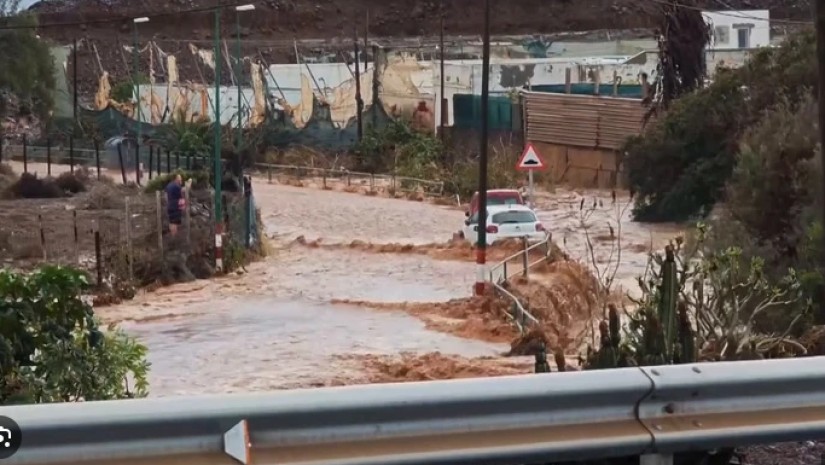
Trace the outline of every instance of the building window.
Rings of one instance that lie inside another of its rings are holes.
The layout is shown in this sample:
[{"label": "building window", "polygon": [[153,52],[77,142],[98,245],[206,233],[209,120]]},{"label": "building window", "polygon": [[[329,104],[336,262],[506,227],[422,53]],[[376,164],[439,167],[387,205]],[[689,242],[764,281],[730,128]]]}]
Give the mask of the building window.
[{"label": "building window", "polygon": [[750,28],[742,28],[737,30],[738,40],[738,48],[750,48],[750,44],[751,30]]},{"label": "building window", "polygon": [[729,43],[730,26],[716,26],[714,29],[714,37],[713,35],[715,45],[724,45]]}]

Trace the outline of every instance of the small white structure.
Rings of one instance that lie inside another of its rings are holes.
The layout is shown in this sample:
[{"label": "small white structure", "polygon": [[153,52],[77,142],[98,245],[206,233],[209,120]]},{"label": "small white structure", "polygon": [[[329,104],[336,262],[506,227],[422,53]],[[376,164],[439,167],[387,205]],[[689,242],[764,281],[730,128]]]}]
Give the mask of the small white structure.
[{"label": "small white structure", "polygon": [[706,11],[702,13],[705,20],[712,28],[712,37],[709,50],[751,49],[770,45],[770,10],[726,10],[724,11]]}]

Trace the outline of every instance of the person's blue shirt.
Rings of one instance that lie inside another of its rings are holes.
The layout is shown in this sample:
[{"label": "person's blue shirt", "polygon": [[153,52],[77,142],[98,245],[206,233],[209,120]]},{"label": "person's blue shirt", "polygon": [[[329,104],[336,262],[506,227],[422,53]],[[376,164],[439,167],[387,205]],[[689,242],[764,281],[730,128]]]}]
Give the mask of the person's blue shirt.
[{"label": "person's blue shirt", "polygon": [[168,211],[173,212],[177,212],[179,209],[179,202],[182,197],[182,186],[177,183],[173,181],[167,185],[166,190],[168,202],[167,207]]}]

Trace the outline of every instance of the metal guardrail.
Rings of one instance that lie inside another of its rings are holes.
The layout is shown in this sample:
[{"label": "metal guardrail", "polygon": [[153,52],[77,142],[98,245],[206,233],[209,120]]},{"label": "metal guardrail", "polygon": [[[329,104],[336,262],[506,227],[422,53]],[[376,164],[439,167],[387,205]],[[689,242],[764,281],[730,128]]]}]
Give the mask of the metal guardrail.
[{"label": "metal guardrail", "polygon": [[253,166],[260,171],[266,173],[271,182],[273,173],[279,171],[293,172],[295,177],[306,177],[302,173],[311,173],[317,177],[321,177],[324,188],[328,180],[333,180],[345,182],[347,186],[369,183],[370,188],[374,190],[380,181],[395,191],[404,192],[415,192],[420,186],[425,194],[438,195],[443,195],[444,182],[401,176],[352,171],[344,169],[332,169],[280,164],[257,163]]},{"label": "metal guardrail", "polygon": [[813,440],[825,437],[825,356],[798,359],[709,363],[457,380],[308,389],[267,393],[2,407],[2,414],[17,421],[22,431],[22,447],[4,463],[33,465],[65,463],[103,464],[282,464],[322,465],[503,464],[544,463],[641,455],[646,463],[672,463],[672,453],[776,442]]}]

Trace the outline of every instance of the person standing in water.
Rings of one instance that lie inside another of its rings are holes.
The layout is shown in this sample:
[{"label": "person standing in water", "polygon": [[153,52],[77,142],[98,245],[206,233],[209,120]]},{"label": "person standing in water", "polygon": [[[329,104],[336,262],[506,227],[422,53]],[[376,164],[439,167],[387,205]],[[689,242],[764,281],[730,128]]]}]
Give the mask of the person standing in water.
[{"label": "person standing in water", "polygon": [[171,235],[175,236],[178,230],[178,226],[182,223],[182,214],[185,207],[185,200],[183,194],[183,184],[181,175],[177,174],[173,180],[166,186],[167,202],[167,212]]}]

